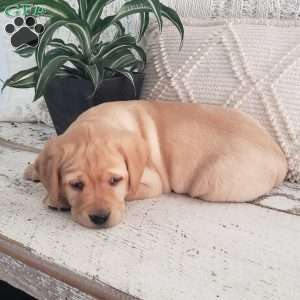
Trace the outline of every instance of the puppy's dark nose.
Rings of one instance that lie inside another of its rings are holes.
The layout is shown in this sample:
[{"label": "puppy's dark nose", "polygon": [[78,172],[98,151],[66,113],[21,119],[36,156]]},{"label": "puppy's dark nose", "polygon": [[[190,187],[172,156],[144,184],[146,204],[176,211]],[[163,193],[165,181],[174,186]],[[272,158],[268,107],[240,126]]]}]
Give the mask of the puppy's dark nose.
[{"label": "puppy's dark nose", "polygon": [[96,225],[101,225],[105,223],[108,219],[110,215],[110,212],[106,210],[102,210],[97,213],[98,214],[93,214],[89,215],[90,220]]}]

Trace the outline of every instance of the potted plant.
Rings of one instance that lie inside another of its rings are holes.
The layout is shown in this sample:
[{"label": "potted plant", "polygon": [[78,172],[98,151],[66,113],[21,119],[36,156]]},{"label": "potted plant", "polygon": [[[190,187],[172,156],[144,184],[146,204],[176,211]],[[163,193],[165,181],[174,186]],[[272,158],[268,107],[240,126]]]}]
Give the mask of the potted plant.
[{"label": "potted plant", "polygon": [[[90,107],[107,101],[137,99],[140,93],[143,81],[143,72],[146,62],[146,54],[139,44],[149,25],[150,16],[154,15],[161,31],[163,26],[163,18],[166,18],[174,24],[179,31],[183,41],[184,29],[178,14],[172,9],[164,5],[158,0],[131,0],[124,3],[115,15],[102,16],[104,8],[116,0],[78,0],[78,12],[64,0],[49,1],[45,0],[35,0],[34,5],[45,11],[48,19],[36,49],[30,45],[21,45],[16,51],[20,56],[27,57],[35,53],[36,66],[27,70],[23,70],[12,76],[4,83],[3,88],[7,86],[17,88],[35,88],[35,96],[34,101],[44,96],[57,133],[61,134],[76,118],[79,114]],[[123,18],[137,14],[140,18],[140,26],[138,35],[134,36],[127,32],[121,22]],[[66,28],[76,37],[77,43],[67,43],[61,39],[55,38],[54,35],[60,27]],[[8,6],[28,3],[28,1],[12,0],[2,0],[0,6],[0,12],[5,10]],[[114,36],[108,41],[103,39],[103,33],[108,30],[114,30]]]}]

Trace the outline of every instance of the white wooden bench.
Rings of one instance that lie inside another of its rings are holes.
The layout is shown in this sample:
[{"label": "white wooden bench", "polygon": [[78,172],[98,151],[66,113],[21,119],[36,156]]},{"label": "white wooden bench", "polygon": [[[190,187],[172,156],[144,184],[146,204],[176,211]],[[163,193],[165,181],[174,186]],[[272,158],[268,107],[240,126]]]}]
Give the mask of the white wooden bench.
[{"label": "white wooden bench", "polygon": [[[171,299],[206,299],[232,299],[300,300],[300,191],[296,185],[286,184],[251,204],[212,204],[176,195],[167,195],[156,199],[129,203],[125,220],[117,227],[105,230],[89,230],[74,223],[71,219],[69,213],[51,211],[44,207],[42,201],[46,193],[41,186],[23,181],[22,175],[25,165],[34,159],[35,155],[29,152],[13,150],[0,146],[0,279],[9,283],[39,299]],[[0,136],[32,146],[41,147],[49,135],[53,134],[52,130],[44,126],[27,124],[17,125],[6,123],[0,123]]]}]

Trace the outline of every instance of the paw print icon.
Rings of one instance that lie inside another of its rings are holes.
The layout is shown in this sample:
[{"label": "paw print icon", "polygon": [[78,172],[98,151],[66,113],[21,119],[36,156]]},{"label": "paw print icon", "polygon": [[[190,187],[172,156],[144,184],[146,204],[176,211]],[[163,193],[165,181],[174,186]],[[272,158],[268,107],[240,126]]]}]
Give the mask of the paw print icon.
[{"label": "paw print icon", "polygon": [[30,16],[25,19],[21,18],[23,17],[18,17],[14,19],[14,24],[7,24],[5,28],[6,32],[11,35],[11,43],[13,47],[17,48],[24,45],[27,45],[33,48],[37,46],[39,42],[39,38],[40,34],[42,34],[44,30],[44,26],[41,24],[37,24],[35,18],[34,18]]}]

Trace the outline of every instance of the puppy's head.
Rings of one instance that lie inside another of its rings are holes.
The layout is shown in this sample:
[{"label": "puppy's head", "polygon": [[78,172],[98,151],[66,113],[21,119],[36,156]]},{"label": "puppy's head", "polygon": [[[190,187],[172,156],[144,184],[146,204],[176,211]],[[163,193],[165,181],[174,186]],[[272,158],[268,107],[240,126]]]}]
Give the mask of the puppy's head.
[{"label": "puppy's head", "polygon": [[125,208],[125,199],[136,193],[148,158],[147,148],[143,138],[127,132],[119,132],[98,138],[94,135],[82,133],[75,136],[71,134],[55,138],[48,143],[35,162],[35,168],[41,181],[49,193],[48,206],[60,209],[70,208],[74,220],[83,225],[91,228],[110,227],[116,225],[121,221]]}]

